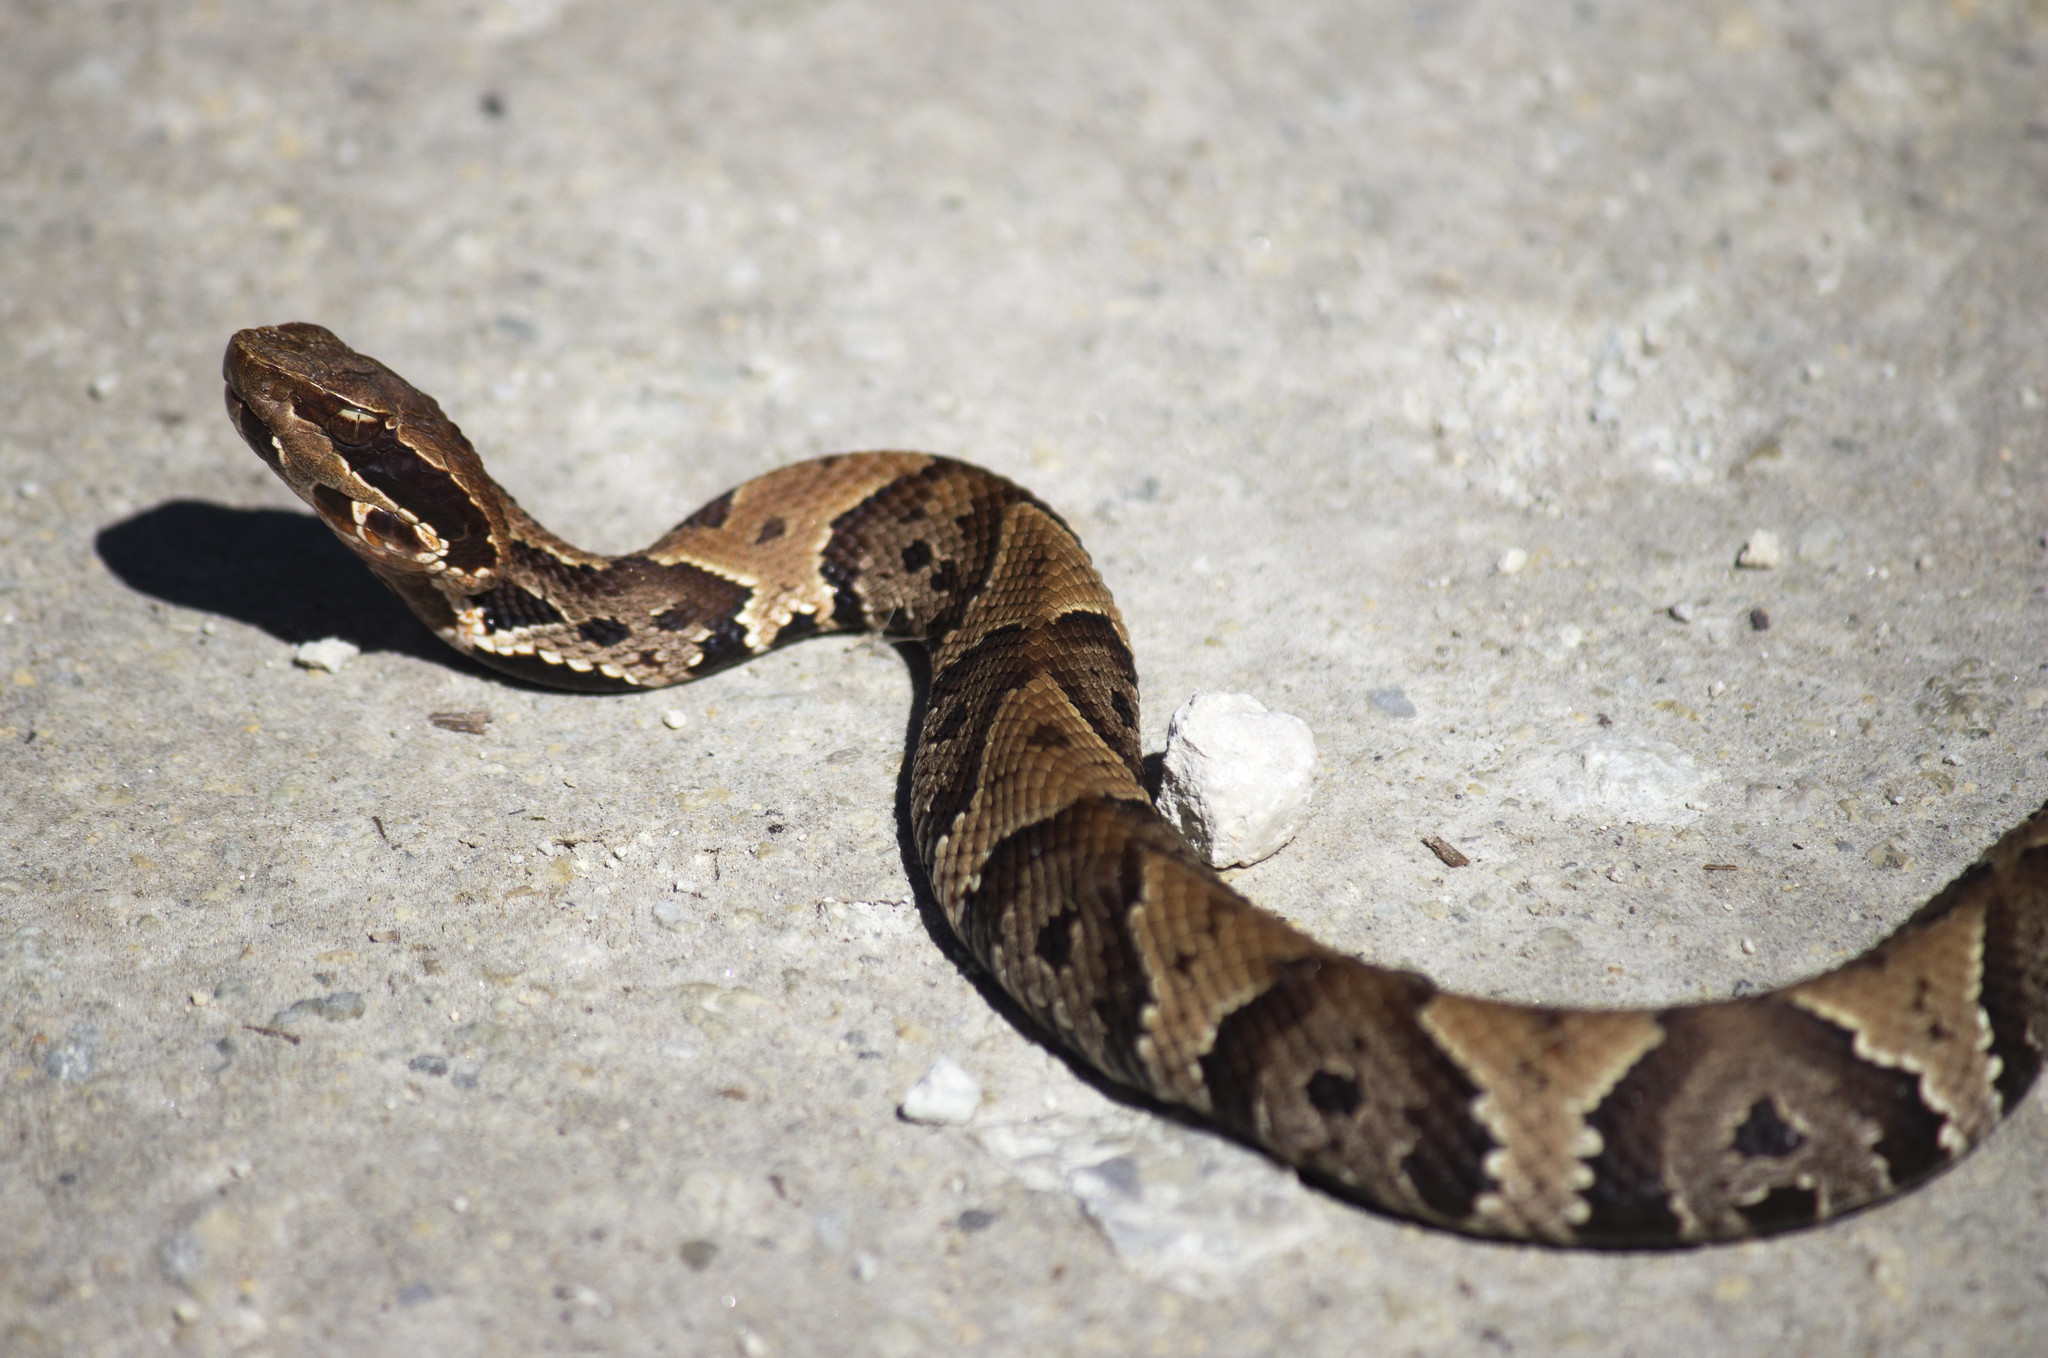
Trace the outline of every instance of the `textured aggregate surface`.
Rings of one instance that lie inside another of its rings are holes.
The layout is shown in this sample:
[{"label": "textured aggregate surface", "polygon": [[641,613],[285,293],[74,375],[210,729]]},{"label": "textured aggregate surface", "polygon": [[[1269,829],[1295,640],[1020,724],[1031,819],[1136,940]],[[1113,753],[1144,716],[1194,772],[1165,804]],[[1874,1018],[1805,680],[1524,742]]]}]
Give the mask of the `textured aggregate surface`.
[{"label": "textured aggregate surface", "polygon": [[[573,541],[614,550],[646,542],[707,495],[795,456],[901,446],[971,457],[1023,482],[1072,522],[1117,593],[1146,691],[1145,749],[1191,690],[1246,691],[1311,723],[1326,765],[1310,826],[1238,885],[1327,942],[1487,995],[1593,1004],[1717,996],[1785,981],[1864,947],[2043,797],[2048,288],[2037,227],[2048,191],[2048,12],[2028,1],[1857,6],[1166,5],[638,7],[527,2],[436,6],[8,6],[0,26],[0,740],[0,1352],[1255,1352],[1358,1347],[1396,1353],[2040,1353],[2048,1338],[2048,1119],[2038,1097],[1970,1161],[1896,1205],[1789,1239],[1656,1259],[1480,1245],[1376,1218],[1296,1185],[1237,1147],[1105,1099],[993,1010],[910,903],[898,772],[911,676],[875,642],[815,641],[684,690],[618,700],[527,692],[449,658],[300,511],[220,417],[217,355],[237,326],[318,319],[439,396],[512,490]],[[894,1106],[940,1054],[980,1081],[985,1106],[965,1128],[908,1125]],[[292,667],[292,646],[337,633],[365,650],[337,675]],[[1734,567],[1759,528],[1781,543],[1774,569]]]}]

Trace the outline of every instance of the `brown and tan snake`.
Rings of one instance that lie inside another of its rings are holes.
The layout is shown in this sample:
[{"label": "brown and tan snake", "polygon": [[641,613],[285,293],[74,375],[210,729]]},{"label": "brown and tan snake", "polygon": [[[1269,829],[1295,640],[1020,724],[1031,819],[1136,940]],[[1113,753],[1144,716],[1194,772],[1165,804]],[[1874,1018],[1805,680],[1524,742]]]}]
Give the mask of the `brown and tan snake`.
[{"label": "brown and tan snake", "polygon": [[1662,1247],[1753,1236],[1821,1222],[1918,1184],[1983,1140],[2033,1083],[2048,1047],[2048,807],[2014,829],[1881,943],[1837,969],[1766,994],[1653,1010],[1564,1010],[1474,999],[1331,950],[1254,906],[1223,882],[1154,811],[1142,786],[1135,668],[1123,621],[1087,554],[1057,513],[997,474],[943,457],[889,451],[828,456],[775,470],[717,497],[646,549],[610,558],[578,550],[537,525],[486,473],[469,443],[431,398],[319,326],[299,323],[238,332],[223,361],[228,412],[248,444],[445,641],[482,661],[530,680],[578,689],[650,688],[690,680],[804,636],[861,629],[922,642],[930,654],[929,701],[912,758],[911,829],[937,904],[966,948],[1054,1041],[1108,1077],[1200,1115],[1348,1198],[1455,1231],[1579,1246]]}]

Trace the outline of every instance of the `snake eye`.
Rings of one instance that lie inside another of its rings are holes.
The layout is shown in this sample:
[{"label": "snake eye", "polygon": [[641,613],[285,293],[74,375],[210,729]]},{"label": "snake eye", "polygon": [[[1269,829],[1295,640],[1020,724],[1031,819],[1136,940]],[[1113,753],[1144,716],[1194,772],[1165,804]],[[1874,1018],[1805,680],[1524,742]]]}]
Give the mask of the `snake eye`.
[{"label": "snake eye", "polygon": [[327,429],[328,436],[337,444],[360,447],[371,442],[384,432],[384,421],[373,413],[350,407],[344,407],[337,411]]}]

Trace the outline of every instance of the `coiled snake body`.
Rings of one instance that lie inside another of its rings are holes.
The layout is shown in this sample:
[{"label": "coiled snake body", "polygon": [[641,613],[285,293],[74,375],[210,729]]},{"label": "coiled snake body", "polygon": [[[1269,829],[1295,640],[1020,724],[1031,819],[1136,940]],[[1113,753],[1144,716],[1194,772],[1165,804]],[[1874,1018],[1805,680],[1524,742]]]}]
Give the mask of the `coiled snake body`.
[{"label": "coiled snake body", "polygon": [[911,825],[934,898],[966,948],[1053,1039],[1111,1078],[1193,1111],[1342,1193],[1388,1211],[1460,1231],[1570,1245],[1660,1247],[1751,1236],[1810,1224],[1877,1201],[1931,1175],[1983,1139],[2032,1084],[2048,1046],[2048,807],[2013,830],[1887,939],[1841,968],[1764,995],[1646,1011],[1567,1010],[1476,1000],[1333,951],[1255,907],[1227,886],[1152,809],[1141,781],[1136,675],[1122,619],[1085,551],[1057,514],[999,475],[942,457],[890,452],[830,456],[775,470],[717,497],[645,550],[609,558],[578,550],[541,528],[496,484],[436,402],[317,325],[292,324],[237,333],[226,353],[227,409],[246,441],[436,633],[463,652],[526,678],[573,688],[654,687],[688,680],[806,635],[863,628],[922,641],[930,653],[929,699],[912,761]]}]

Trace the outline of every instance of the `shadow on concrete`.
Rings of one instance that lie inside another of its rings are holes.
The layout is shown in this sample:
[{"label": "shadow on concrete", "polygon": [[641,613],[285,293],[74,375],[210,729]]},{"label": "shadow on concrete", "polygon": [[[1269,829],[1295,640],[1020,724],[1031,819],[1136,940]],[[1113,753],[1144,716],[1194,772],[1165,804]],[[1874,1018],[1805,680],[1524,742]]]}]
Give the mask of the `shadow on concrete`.
[{"label": "shadow on concrete", "polygon": [[94,541],[99,557],[118,578],[135,590],[168,603],[249,623],[290,645],[337,635],[368,651],[393,651],[445,664],[461,662],[312,515],[272,509],[239,509],[196,500],[173,500],[102,529]]}]

